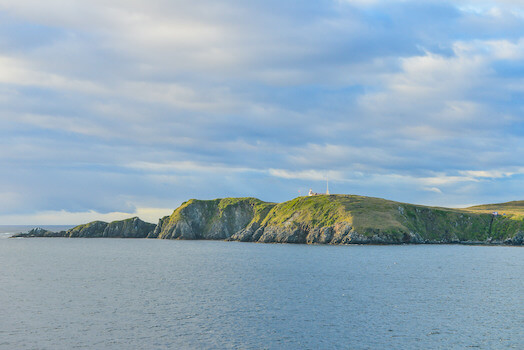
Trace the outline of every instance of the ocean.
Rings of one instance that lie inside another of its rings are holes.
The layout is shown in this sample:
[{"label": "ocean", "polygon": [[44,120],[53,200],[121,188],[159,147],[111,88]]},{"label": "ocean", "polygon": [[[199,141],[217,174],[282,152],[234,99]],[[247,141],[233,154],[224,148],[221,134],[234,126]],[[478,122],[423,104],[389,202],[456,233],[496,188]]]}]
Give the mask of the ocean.
[{"label": "ocean", "polygon": [[524,303],[523,293],[524,250],[519,247],[499,247],[443,245],[359,246],[337,246],[245,243],[212,241],[181,241],[134,239],[29,238],[31,239],[0,239],[0,349],[455,349],[524,349]]}]

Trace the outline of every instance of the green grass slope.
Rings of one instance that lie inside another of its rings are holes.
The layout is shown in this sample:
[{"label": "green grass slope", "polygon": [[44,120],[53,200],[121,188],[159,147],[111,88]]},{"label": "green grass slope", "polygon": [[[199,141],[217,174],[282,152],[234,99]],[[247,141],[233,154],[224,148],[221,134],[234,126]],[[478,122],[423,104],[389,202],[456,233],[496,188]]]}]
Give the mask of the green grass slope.
[{"label": "green grass slope", "polygon": [[524,201],[513,201],[509,202],[494,204],[488,204],[475,206],[464,209],[471,212],[480,213],[487,213],[498,212],[500,215],[505,214],[505,216],[514,220],[518,220],[520,221],[524,220]]},{"label": "green grass slope", "polygon": [[522,221],[507,217],[494,217],[486,212],[476,212],[469,210],[432,207],[403,203],[377,198],[352,195],[322,195],[309,197],[301,197],[275,205],[263,221],[262,225],[273,226],[282,226],[290,223],[315,228],[334,225],[341,222],[350,224],[355,232],[365,236],[382,235],[401,242],[408,234],[418,234],[422,239],[433,242],[476,241],[497,240],[501,241],[511,237],[519,230],[524,230]]}]

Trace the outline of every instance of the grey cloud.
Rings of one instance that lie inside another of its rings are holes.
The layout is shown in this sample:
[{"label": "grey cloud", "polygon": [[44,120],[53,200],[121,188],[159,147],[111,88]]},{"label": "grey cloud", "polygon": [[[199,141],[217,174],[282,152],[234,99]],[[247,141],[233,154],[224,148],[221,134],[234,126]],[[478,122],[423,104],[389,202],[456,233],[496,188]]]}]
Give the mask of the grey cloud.
[{"label": "grey cloud", "polygon": [[[61,2],[21,1],[0,3],[6,22],[0,26],[0,164],[10,169],[0,176],[0,193],[6,194],[5,211],[71,210],[131,211],[140,206],[168,207],[190,197],[253,195],[269,200],[284,200],[296,194],[298,189],[321,184],[317,174],[332,171],[339,175],[333,184],[341,192],[359,193],[401,200],[441,204],[447,199],[454,204],[494,198],[490,191],[475,194],[480,188],[478,183],[410,186],[414,179],[435,176],[456,176],[461,171],[488,171],[521,165],[522,141],[521,63],[519,33],[524,21],[511,2],[488,3],[502,7],[498,14],[467,9],[471,2],[401,1],[387,2],[251,2],[93,1]],[[209,171],[176,167],[152,171],[127,166],[146,163],[177,164],[192,162],[209,166]],[[521,179],[516,175],[504,181],[512,185],[501,196],[511,197]],[[494,191],[503,189],[496,178],[481,180]],[[272,176],[268,169],[277,169],[287,176]],[[289,174],[314,174],[308,178],[295,178]],[[24,28],[16,35],[9,35],[14,28]]]}]

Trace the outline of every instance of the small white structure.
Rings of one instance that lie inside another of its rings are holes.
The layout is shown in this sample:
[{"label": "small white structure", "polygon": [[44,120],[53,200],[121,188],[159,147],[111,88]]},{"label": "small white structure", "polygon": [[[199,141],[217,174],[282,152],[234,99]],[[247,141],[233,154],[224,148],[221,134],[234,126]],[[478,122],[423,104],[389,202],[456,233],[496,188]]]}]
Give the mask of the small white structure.
[{"label": "small white structure", "polygon": [[325,194],[323,193],[316,193],[312,191],[312,189],[309,190],[308,195],[309,196],[327,195],[330,195],[329,188],[329,186],[328,179],[326,185],[327,185],[326,189],[326,193]]}]

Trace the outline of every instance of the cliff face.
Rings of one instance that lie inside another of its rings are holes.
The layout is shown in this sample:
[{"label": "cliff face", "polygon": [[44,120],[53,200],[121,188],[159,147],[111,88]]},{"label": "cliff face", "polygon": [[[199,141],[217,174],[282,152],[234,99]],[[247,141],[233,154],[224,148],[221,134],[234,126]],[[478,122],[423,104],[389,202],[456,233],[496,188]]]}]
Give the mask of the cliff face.
[{"label": "cliff face", "polygon": [[266,203],[254,198],[225,198],[227,199],[205,200],[190,200],[184,203],[169,217],[162,218],[156,228],[154,237],[169,239],[228,239],[236,233],[244,229],[253,221],[260,221],[275,204],[270,203]]},{"label": "cliff face", "polygon": [[[57,233],[40,229],[36,229],[17,237],[101,237],[226,240],[272,243],[341,244],[453,243],[474,244],[501,244],[522,245],[524,240],[524,201],[522,207],[515,203],[476,207],[465,209],[453,209],[421,206],[368,197],[349,195],[321,195],[309,197],[300,197],[279,204],[263,202],[255,198],[230,198],[210,200],[190,200],[184,203],[170,215],[160,219],[156,226],[135,218],[109,223],[97,221]],[[492,206],[512,209],[509,215],[491,215]]]},{"label": "cliff face", "polygon": [[104,231],[107,227],[108,223],[100,221],[95,221],[90,223],[77,226],[65,232],[65,237],[92,237],[90,238],[99,237],[103,237]]},{"label": "cliff face", "polygon": [[132,218],[120,221],[115,221],[108,224],[104,230],[103,237],[126,238],[145,238],[149,236],[155,229],[156,225],[142,221],[137,217]]}]

